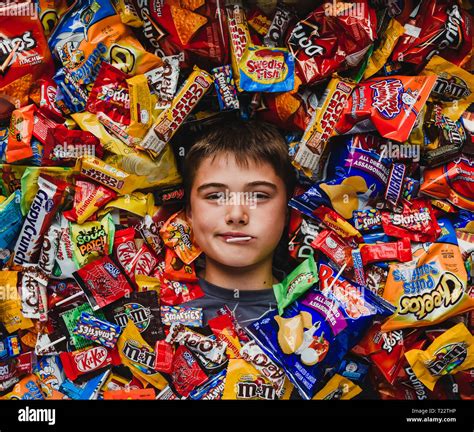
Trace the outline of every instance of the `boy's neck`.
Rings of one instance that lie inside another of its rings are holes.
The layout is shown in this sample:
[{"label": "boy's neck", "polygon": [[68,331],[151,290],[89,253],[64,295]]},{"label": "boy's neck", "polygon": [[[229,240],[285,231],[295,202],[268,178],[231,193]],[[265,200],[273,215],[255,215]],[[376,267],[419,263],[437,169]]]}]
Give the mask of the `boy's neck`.
[{"label": "boy's neck", "polygon": [[204,271],[202,272],[201,277],[211,284],[224,288],[230,289],[249,290],[262,290],[272,288],[273,284],[278,282],[274,277],[272,271],[272,258],[266,261],[252,266],[242,268],[228,267],[214,261],[206,256],[206,266]]}]

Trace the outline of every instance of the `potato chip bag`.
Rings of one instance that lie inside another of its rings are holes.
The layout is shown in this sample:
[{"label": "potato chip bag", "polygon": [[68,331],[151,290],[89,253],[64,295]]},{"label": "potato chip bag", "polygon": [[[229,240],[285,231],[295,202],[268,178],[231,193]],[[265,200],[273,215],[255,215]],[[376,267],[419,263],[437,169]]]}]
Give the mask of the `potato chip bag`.
[{"label": "potato chip bag", "polygon": [[397,309],[396,313],[381,325],[382,332],[408,328],[430,326],[442,322],[451,317],[474,309],[474,298],[470,297],[467,288],[467,275],[463,260],[454,229],[450,221],[446,219],[439,219],[438,223],[442,230],[442,236],[430,244],[422,244],[413,254],[414,260],[406,263],[395,263],[391,264],[383,295],[384,299],[393,304]]},{"label": "potato chip bag", "polygon": [[436,338],[432,344],[425,350],[412,350],[407,352],[405,356],[417,377],[428,389],[433,390],[437,381],[443,376],[449,374],[454,374],[457,372],[470,369],[474,367],[474,337],[462,322],[444,332],[441,336]]},{"label": "potato chip bag", "polygon": [[135,324],[129,320],[120,337],[117,343],[118,350],[123,364],[129,367],[130,371],[144,384],[148,383],[161,390],[168,384],[163,376],[154,369],[156,355],[154,349],[146,343]]}]

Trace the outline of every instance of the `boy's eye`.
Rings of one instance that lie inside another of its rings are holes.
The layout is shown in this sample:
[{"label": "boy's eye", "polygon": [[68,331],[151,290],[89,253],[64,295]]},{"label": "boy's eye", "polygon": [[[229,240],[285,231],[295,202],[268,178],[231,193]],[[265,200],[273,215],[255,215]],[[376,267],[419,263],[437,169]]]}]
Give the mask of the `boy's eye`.
[{"label": "boy's eye", "polygon": [[207,197],[204,197],[208,200],[214,201],[219,199],[221,196],[221,194],[219,193],[211,193],[205,196]]},{"label": "boy's eye", "polygon": [[266,193],[262,192],[255,192],[253,195],[255,199],[261,200],[270,198],[270,195]]}]

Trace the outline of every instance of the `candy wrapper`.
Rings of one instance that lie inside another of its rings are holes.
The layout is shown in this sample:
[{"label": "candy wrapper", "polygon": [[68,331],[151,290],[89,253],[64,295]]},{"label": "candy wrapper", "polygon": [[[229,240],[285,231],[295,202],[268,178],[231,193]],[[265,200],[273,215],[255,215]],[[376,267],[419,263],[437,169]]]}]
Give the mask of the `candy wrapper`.
[{"label": "candy wrapper", "polygon": [[474,338],[464,324],[459,323],[434,340],[434,341],[425,351],[419,350],[414,350],[408,351],[405,355],[418,379],[429,389],[433,390],[436,382],[441,376],[472,368],[474,364],[473,352]]},{"label": "candy wrapper", "polygon": [[275,311],[268,312],[264,317],[251,324],[247,329],[251,335],[266,353],[280,365],[304,398],[311,399],[321,385],[325,369],[336,365],[372,322],[377,315],[388,316],[393,313],[393,308],[386,302],[369,292],[364,291],[340,277],[335,279],[335,271],[324,263],[319,266],[320,289],[315,285],[299,300],[287,307],[282,317]]}]

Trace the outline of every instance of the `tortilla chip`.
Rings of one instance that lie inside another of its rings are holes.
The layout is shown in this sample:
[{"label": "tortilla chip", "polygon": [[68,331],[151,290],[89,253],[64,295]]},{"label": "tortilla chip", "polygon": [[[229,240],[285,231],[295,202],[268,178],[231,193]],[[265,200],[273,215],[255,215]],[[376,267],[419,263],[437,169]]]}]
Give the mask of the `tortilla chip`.
[{"label": "tortilla chip", "polygon": [[181,0],[181,7],[189,10],[193,11],[199,8],[205,4],[205,0]]},{"label": "tortilla chip", "polygon": [[191,39],[199,29],[207,23],[207,18],[183,8],[178,7],[174,6],[170,6],[170,9],[173,21],[180,40],[183,45],[187,45]]}]

